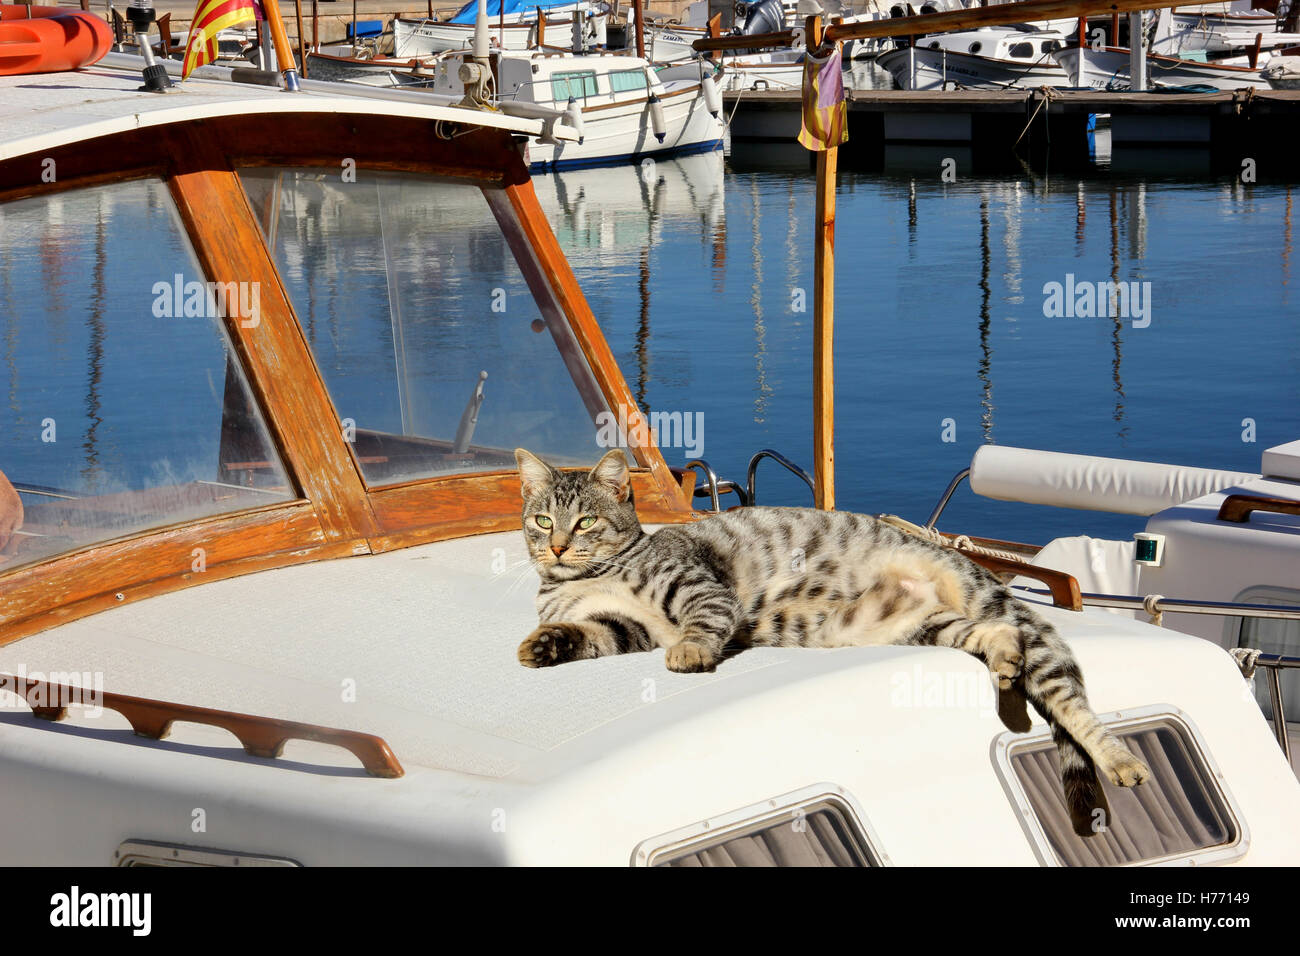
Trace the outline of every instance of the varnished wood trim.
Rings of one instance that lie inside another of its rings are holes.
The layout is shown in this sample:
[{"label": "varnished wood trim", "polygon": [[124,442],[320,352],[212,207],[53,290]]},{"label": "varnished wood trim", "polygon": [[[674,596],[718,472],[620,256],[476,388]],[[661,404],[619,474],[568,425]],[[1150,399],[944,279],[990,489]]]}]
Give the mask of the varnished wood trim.
[{"label": "varnished wood trim", "polygon": [[[590,368],[603,392],[607,407],[616,411],[621,406],[628,410],[629,431],[633,430],[638,422],[644,423],[647,435],[649,429],[567,261],[540,207],[531,181],[524,176],[503,191],[515,218],[515,229],[504,229],[517,258],[524,269],[524,260],[532,260],[564,314]],[[638,464],[649,469],[662,497],[683,510],[690,510],[690,502],[682,496],[681,490],[658,449],[652,443],[629,449]]]},{"label": "varnished wood trim", "polygon": [[1081,592],[1077,580],[1069,574],[1024,563],[972,552],[960,551],[967,558],[992,572],[1005,582],[1020,576],[1040,581],[1048,587],[1055,605],[1075,611],[1082,611],[1083,605]]},{"label": "varnished wood trim", "polygon": [[137,735],[156,740],[166,739],[176,721],[216,726],[232,733],[250,756],[278,758],[290,739],[318,742],[344,748],[355,755],[369,775],[382,778],[402,777],[404,770],[386,741],[375,735],[291,721],[137,697],[0,674],[0,687],[16,694],[26,702],[37,718],[55,721],[65,719],[69,704],[92,704],[125,716]]},{"label": "varnished wood trim", "polygon": [[[581,109],[584,114],[624,107],[649,104],[649,95],[643,97],[593,106],[585,106]],[[695,95],[698,90],[698,84],[695,86],[661,94],[656,94],[661,101],[687,95]]]},{"label": "varnished wood trim", "polygon": [[0,574],[0,646],[46,628],[140,599],[250,572],[352,553],[350,544],[328,544],[310,503],[292,502],[251,511],[228,514],[97,545]]},{"label": "varnished wood trim", "polygon": [[[514,472],[501,472],[487,475],[475,474],[456,478],[371,491],[371,502],[383,533],[370,541],[373,550],[377,552],[424,543],[485,533],[516,531],[520,530],[522,505],[518,474]],[[681,509],[676,498],[667,499],[649,471],[637,470],[632,473],[634,496],[639,517],[647,524],[672,523],[693,519],[692,514]],[[428,520],[430,512],[449,516],[435,523]]]},{"label": "varnished wood trim", "polygon": [[1268,496],[1261,496],[1241,494],[1233,494],[1226,497],[1222,503],[1216,516],[1217,520],[1239,523],[1246,523],[1253,512],[1264,512],[1288,515],[1300,515],[1300,501]]},{"label": "varnished wood trim", "polygon": [[314,505],[328,540],[356,542],[378,530],[365,499],[364,487],[349,446],[342,438],[341,426],[240,181],[214,141],[194,126],[164,131],[172,154],[184,163],[169,180],[170,188],[208,281],[257,283],[260,291],[260,316],[256,325],[237,315],[226,316],[226,326],[281,454],[294,479]]}]

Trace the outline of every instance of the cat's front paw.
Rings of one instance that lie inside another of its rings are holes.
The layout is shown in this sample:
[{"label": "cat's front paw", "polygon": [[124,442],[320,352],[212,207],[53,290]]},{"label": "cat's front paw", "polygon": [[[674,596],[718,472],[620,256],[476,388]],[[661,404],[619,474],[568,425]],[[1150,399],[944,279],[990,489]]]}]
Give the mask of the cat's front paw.
[{"label": "cat's front paw", "polygon": [[517,656],[522,665],[533,668],[552,666],[576,659],[580,656],[585,639],[581,629],[575,625],[563,623],[548,623],[537,628],[520,644]]},{"label": "cat's front paw", "polygon": [[714,669],[717,662],[712,652],[704,646],[692,641],[683,641],[668,648],[666,652],[666,665],[669,670],[686,673],[709,671]]}]

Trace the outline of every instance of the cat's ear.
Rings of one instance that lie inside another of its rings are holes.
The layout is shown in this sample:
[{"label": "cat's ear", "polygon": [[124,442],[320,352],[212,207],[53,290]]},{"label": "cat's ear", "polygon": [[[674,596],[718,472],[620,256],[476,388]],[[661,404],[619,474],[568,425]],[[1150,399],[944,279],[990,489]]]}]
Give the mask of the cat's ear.
[{"label": "cat's ear", "polygon": [[631,492],[631,478],[627,463],[622,451],[615,448],[604,455],[589,474],[589,480],[603,486],[612,492],[619,502],[627,502]]},{"label": "cat's ear", "polygon": [[524,449],[518,447],[515,451],[515,457],[518,465],[521,482],[521,493],[525,499],[540,492],[553,481],[555,472],[546,462]]}]

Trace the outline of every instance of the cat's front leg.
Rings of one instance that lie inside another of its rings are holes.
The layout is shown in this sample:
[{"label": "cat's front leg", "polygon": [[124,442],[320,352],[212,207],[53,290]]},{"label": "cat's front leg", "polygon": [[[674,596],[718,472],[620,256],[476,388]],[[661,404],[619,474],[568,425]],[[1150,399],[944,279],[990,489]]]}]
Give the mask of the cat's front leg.
[{"label": "cat's front leg", "polygon": [[518,647],[518,660],[524,666],[534,668],[552,666],[576,660],[600,656],[597,646],[582,623],[550,622],[539,626]]},{"label": "cat's front leg", "polygon": [[683,599],[680,613],[681,641],[667,648],[665,662],[669,670],[686,673],[712,671],[721,660],[724,647],[735,632],[741,617],[741,607],[728,589],[719,585],[702,587],[698,586]]}]

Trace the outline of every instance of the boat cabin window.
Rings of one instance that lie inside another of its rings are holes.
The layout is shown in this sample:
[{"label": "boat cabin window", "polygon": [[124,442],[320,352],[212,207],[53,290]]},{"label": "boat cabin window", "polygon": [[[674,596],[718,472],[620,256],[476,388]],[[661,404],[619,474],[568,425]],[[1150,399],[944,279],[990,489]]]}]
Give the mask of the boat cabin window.
[{"label": "boat cabin window", "polygon": [[515,447],[524,446],[558,465],[592,464],[600,457],[597,422],[604,407],[588,366],[561,316],[542,316],[481,187],[412,174],[259,168],[242,170],[241,178],[260,220],[294,308],[364,478],[371,487],[460,473],[513,470]]},{"label": "boat cabin window", "polygon": [[648,85],[646,74],[643,69],[616,71],[610,74],[611,91],[616,93],[635,90],[646,89]]},{"label": "boat cabin window", "polygon": [[1009,55],[1014,58],[1026,59],[1034,57],[1034,51],[1033,44],[1028,42],[1020,42],[1012,45],[1009,50]]},{"label": "boat cabin window", "polygon": [[982,43],[979,41],[973,41],[968,48],[968,52],[972,54],[978,54],[982,48]]},{"label": "boat cabin window", "polygon": [[1055,40],[1041,41],[1040,46],[1041,52],[1044,54],[1049,54],[1062,48],[1062,41],[1053,39]]},{"label": "boat cabin window", "polygon": [[138,532],[296,498],[226,334],[222,316],[232,315],[242,322],[260,322],[260,290],[250,284],[211,284],[197,265],[167,187],[161,181],[144,179],[0,203],[0,384],[4,407],[0,441],[0,559],[0,571]]},{"label": "boat cabin window", "polygon": [[566,102],[571,96],[580,100],[597,94],[597,84],[595,71],[577,71],[553,74],[551,79],[552,95],[553,100],[559,102]]},{"label": "boat cabin window", "polygon": [[1245,852],[1241,829],[1230,801],[1216,779],[1203,746],[1188,726],[1170,716],[1160,715],[1114,732],[1153,772],[1140,788],[1117,788],[1102,780],[1110,811],[1090,838],[1075,835],[1061,788],[1057,748],[1045,732],[1028,739],[1008,734],[1010,781],[1017,800],[1032,816],[1040,851],[1064,866],[1108,866],[1192,858],[1198,862],[1227,859]]}]

